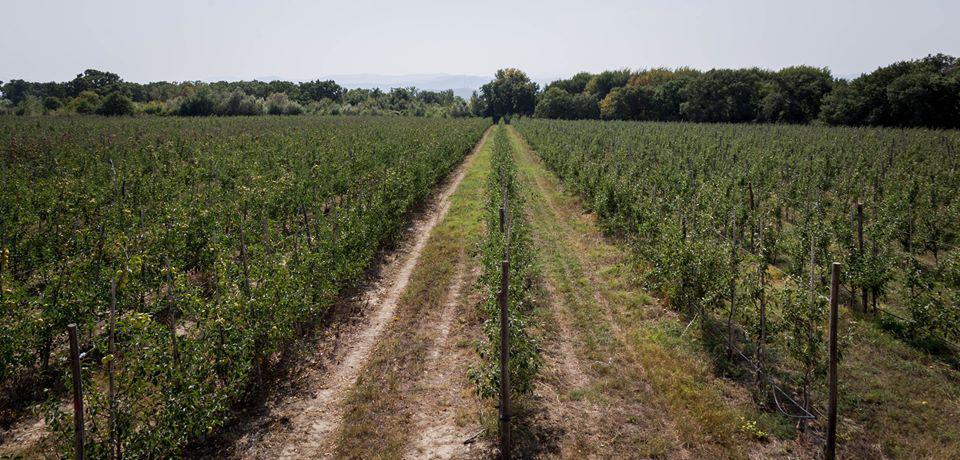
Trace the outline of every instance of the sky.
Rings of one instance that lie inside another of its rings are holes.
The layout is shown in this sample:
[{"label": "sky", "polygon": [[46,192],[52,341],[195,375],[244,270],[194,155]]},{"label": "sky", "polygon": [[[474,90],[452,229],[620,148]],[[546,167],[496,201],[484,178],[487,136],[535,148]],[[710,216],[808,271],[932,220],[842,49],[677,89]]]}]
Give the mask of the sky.
[{"label": "sky", "polygon": [[501,1],[353,0],[336,2],[297,0],[153,0],[34,0],[5,2],[0,12],[0,80],[65,81],[88,68],[113,71],[129,82],[271,78],[306,80],[332,75],[367,73],[386,75],[428,74],[491,75],[499,68],[516,67],[539,79],[566,77],[582,70],[688,66],[701,69],[757,66],[772,69],[801,64],[830,68],[836,76],[855,76],[893,62],[940,52],[960,56],[960,0],[798,0],[548,1]]}]

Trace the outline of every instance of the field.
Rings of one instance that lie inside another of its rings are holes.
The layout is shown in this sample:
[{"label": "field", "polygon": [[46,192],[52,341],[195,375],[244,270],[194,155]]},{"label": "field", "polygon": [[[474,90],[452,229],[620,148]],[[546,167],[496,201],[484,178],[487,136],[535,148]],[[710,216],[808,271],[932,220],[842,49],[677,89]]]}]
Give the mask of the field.
[{"label": "field", "polygon": [[853,419],[844,432],[855,456],[908,456],[943,458],[957,456],[956,433],[946,420],[956,411],[958,323],[959,253],[954,250],[960,218],[957,181],[959,140],[957,132],[717,125],[521,121],[516,128],[562,180],[584,197],[587,207],[597,213],[605,232],[627,239],[647,285],[685,319],[701,328],[701,339],[719,372],[752,387],[758,404],[799,423],[822,424],[825,412],[826,337],[830,263],[839,262],[848,305],[841,328],[841,415]]},{"label": "field", "polygon": [[[91,456],[107,455],[111,438],[132,456],[161,456],[215,430],[249,386],[259,384],[264,368],[327,309],[338,292],[356,282],[382,246],[397,239],[408,214],[475,144],[486,124],[481,120],[456,121],[385,118],[261,120],[0,120],[4,151],[2,196],[3,286],[0,368],[5,408],[46,396],[45,388],[57,388],[62,375],[66,324],[77,323],[84,352],[84,377],[92,426],[88,438]],[[54,407],[51,428],[68,430],[71,426]]]},{"label": "field", "polygon": [[[839,450],[844,458],[952,458],[960,456],[960,349],[960,133],[937,130],[521,119],[492,126],[487,119],[293,116],[195,119],[58,117],[0,119],[0,456],[47,457],[72,456],[75,431],[66,325],[78,325],[85,410],[84,449],[89,458],[229,457],[486,458],[498,454],[498,419],[513,428],[514,456],[545,458],[820,458],[826,430],[826,338],[830,264],[841,263]],[[504,418],[500,344],[509,339],[510,410]]]}]

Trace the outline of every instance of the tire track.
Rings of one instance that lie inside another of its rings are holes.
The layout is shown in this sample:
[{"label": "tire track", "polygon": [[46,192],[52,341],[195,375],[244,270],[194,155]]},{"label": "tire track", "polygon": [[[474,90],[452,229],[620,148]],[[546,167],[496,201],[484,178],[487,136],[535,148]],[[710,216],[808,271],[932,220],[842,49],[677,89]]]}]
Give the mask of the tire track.
[{"label": "tire track", "polygon": [[271,411],[270,417],[286,422],[264,434],[261,439],[247,442],[249,448],[238,454],[242,458],[314,458],[331,456],[335,446],[333,436],[338,430],[343,417],[342,402],[354,384],[383,332],[394,317],[398,302],[408,283],[432,230],[442,219],[449,209],[451,196],[465,176],[465,167],[486,139],[486,133],[471,153],[461,164],[439,193],[431,210],[419,217],[408,229],[407,233],[412,236],[407,246],[398,251],[398,256],[387,262],[372,285],[361,296],[361,301],[368,313],[366,322],[356,332],[341,337],[339,341],[343,346],[338,352],[332,368],[325,376],[319,379],[315,387],[307,390],[311,394],[283,402]]}]

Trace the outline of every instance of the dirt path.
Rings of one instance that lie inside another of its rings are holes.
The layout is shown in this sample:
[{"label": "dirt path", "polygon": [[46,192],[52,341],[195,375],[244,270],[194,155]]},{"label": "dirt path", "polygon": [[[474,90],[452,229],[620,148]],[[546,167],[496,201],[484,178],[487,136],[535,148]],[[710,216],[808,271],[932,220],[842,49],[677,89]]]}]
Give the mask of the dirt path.
[{"label": "dirt path", "polygon": [[474,458],[485,456],[490,450],[487,442],[474,436],[482,431],[481,412],[482,401],[477,398],[474,385],[468,378],[468,369],[477,363],[476,344],[480,340],[482,323],[477,314],[478,293],[474,288],[480,273],[480,264],[475,250],[484,233],[483,208],[490,153],[489,144],[485,144],[467,164],[466,176],[451,200],[451,209],[432,233],[399,306],[395,320],[383,337],[344,403],[346,418],[337,437],[335,455],[340,458]]},{"label": "dirt path", "polygon": [[267,410],[265,417],[280,423],[252,423],[271,426],[265,431],[240,438],[235,456],[243,458],[313,458],[333,455],[334,434],[338,432],[344,415],[342,408],[343,400],[355,383],[382,334],[394,318],[397,306],[433,230],[449,210],[450,198],[464,177],[465,169],[462,164],[444,185],[431,207],[408,228],[407,234],[411,236],[394,255],[388,256],[375,281],[361,295],[359,301],[367,312],[365,318],[354,331],[348,332],[337,339],[338,345],[328,371],[312,380],[298,394],[285,398]]},{"label": "dirt path", "polygon": [[6,458],[7,456],[30,455],[24,452],[31,447],[39,444],[47,434],[46,423],[42,417],[31,416],[21,420],[7,431],[0,434],[0,458]]},{"label": "dirt path", "polygon": [[[434,332],[435,339],[429,352],[423,377],[412,405],[419,408],[412,416],[414,439],[404,454],[405,458],[422,458],[439,459],[462,458],[474,451],[469,444],[465,444],[472,434],[457,420],[462,414],[461,410],[472,404],[471,398],[464,394],[464,390],[470,391],[469,382],[465,381],[465,363],[470,359],[464,355],[473,351],[460,349],[457,345],[467,324],[456,319],[465,317],[464,309],[474,307],[465,300],[480,271],[469,274],[469,283],[462,263],[458,268],[457,274]],[[458,334],[451,334],[455,329]]]}]

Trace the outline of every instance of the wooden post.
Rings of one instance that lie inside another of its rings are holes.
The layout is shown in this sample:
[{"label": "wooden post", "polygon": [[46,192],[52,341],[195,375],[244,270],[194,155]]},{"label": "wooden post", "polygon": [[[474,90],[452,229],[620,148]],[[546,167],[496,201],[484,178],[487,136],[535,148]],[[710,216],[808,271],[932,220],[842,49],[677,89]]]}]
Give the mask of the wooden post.
[{"label": "wooden post", "polygon": [[837,341],[839,282],[840,264],[835,261],[832,265],[829,329],[829,356],[828,379],[829,390],[828,411],[828,422],[825,455],[826,460],[834,460],[836,456],[837,401]]},{"label": "wooden post", "polygon": [[731,217],[732,237],[732,242],[730,260],[731,270],[730,293],[730,309],[727,322],[728,338],[727,360],[732,360],[733,356],[734,337],[733,326],[733,318],[735,314],[736,306],[736,292],[737,264],[736,260],[737,242],[736,214],[734,210]]},{"label": "wooden post", "polygon": [[752,183],[748,183],[749,201],[749,206],[750,212],[748,225],[750,226],[750,252],[756,254],[755,237],[755,233],[756,233],[753,221],[755,219],[754,214],[755,208],[754,197],[754,193]]},{"label": "wooden post", "polygon": [[766,298],[765,294],[766,268],[765,264],[761,260],[759,268],[760,295],[759,328],[759,335],[757,345],[757,382],[758,388],[763,389],[764,361],[765,328],[766,324]]},{"label": "wooden post", "polygon": [[302,214],[303,224],[304,226],[307,243],[308,246],[312,246],[312,238],[310,230],[309,221],[307,211],[305,206],[302,202],[300,205],[300,210]]},{"label": "wooden post", "polygon": [[[252,289],[251,286],[247,257],[247,252],[245,242],[245,232],[243,226],[245,219],[246,212],[244,211],[240,218],[238,229],[240,242],[241,257],[241,261],[244,278],[244,293],[249,297]],[[308,243],[309,245],[309,227],[307,227]],[[305,212],[303,217],[306,217]]]},{"label": "wooden post", "polygon": [[176,322],[174,314],[174,301],[173,297],[174,289],[174,282],[172,277],[170,261],[168,255],[165,258],[167,285],[167,311],[169,318],[169,325],[171,336],[173,357],[175,362],[179,367],[180,360],[177,339],[177,331]]},{"label": "wooden post", "polygon": [[[816,308],[815,279],[816,268],[815,249],[815,238],[812,221],[814,213],[811,211],[808,217],[808,221],[807,228],[809,229],[810,245],[810,256],[809,260],[810,264],[809,285],[809,306],[811,312]],[[809,388],[812,377],[810,367],[806,366],[803,384],[803,402],[805,411],[811,411],[811,401]],[[808,323],[806,326],[807,344],[813,344],[813,327]],[[804,432],[806,431],[808,420],[800,419],[800,430]]]},{"label": "wooden post", "polygon": [[269,234],[269,228],[268,215],[266,210],[261,210],[261,240],[267,249],[268,253],[273,254],[273,249],[270,241]]},{"label": "wooden post", "polygon": [[0,299],[4,298],[3,297],[3,274],[5,266],[5,262],[7,257],[7,250],[6,245],[4,240],[0,240]]},{"label": "wooden post", "polygon": [[[857,218],[858,247],[861,259],[865,256],[864,249],[863,220],[863,204],[859,201],[856,206]],[[868,310],[868,292],[865,286],[861,286],[862,294],[862,309],[865,314]]]},{"label": "wooden post", "polygon": [[109,459],[119,458],[120,446],[120,440],[116,433],[116,394],[114,370],[115,350],[115,328],[117,285],[117,281],[114,277],[111,281],[111,294],[109,316],[108,350],[109,358],[107,363],[109,407],[108,422],[110,452]]},{"label": "wooden post", "polygon": [[81,372],[79,348],[77,334],[77,325],[74,323],[67,326],[68,331],[74,398],[73,397],[74,409],[75,433],[75,459],[80,460],[84,459],[84,439],[83,402],[81,376]]},{"label": "wooden post", "polygon": [[144,246],[142,241],[145,233],[144,211],[142,207],[139,209],[140,227],[140,231],[137,238],[138,244],[140,251],[141,260],[140,283],[141,287],[140,294],[140,308],[145,310],[145,294],[147,289],[146,262],[146,258],[143,247]]},{"label": "wooden post", "polygon": [[511,455],[511,422],[510,397],[509,350],[509,315],[508,308],[509,286],[509,261],[503,260],[501,266],[501,283],[499,303],[500,311],[500,378],[501,382],[500,395],[500,443],[501,459],[509,459]]},{"label": "wooden post", "polygon": [[508,190],[506,185],[505,176],[505,172],[501,167],[500,171],[501,193],[500,222],[499,220],[501,233],[503,233],[505,229],[505,223],[507,216],[508,197],[507,194]]}]

